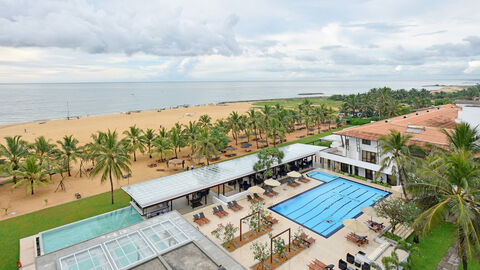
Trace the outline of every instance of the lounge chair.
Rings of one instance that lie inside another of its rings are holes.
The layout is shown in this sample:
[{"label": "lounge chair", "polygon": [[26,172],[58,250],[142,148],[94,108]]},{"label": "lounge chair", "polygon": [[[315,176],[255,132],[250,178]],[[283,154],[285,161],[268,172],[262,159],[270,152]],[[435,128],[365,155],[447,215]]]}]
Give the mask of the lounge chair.
[{"label": "lounge chair", "polygon": [[233,204],[236,208],[237,206],[238,211],[239,210],[243,209],[243,206],[239,205],[237,201],[235,200],[233,200]]},{"label": "lounge chair", "polygon": [[238,211],[239,209],[236,207],[235,206],[232,202],[228,202],[228,208],[234,211]]},{"label": "lounge chair", "polygon": [[351,264],[354,264],[355,260],[355,258],[352,254],[348,253],[346,255],[346,261]]},{"label": "lounge chair", "polygon": [[274,196],[278,195],[279,193],[275,191],[270,187],[267,187],[267,191]]},{"label": "lounge chair", "polygon": [[200,218],[198,214],[194,214],[193,216],[194,218],[194,222],[201,226],[205,224],[205,222]]},{"label": "lounge chair", "polygon": [[303,183],[307,183],[311,180],[305,178],[301,178],[297,180],[301,182]]},{"label": "lounge chair", "polygon": [[272,193],[271,194],[269,190],[264,190],[266,191],[262,194],[270,198],[272,198],[274,195]]},{"label": "lounge chair", "polygon": [[311,263],[307,265],[309,269],[310,270],[324,270],[324,268],[322,268],[317,265],[313,262],[311,262]]},{"label": "lounge chair", "polygon": [[260,201],[263,201],[265,199],[263,198],[256,193],[254,193],[254,198]]},{"label": "lounge chair", "polygon": [[296,187],[300,185],[301,184],[299,184],[293,180],[289,180],[287,183],[288,186],[296,188]]},{"label": "lounge chair", "polygon": [[250,196],[252,195],[247,195],[247,200],[250,202],[256,202],[258,201],[254,199]]},{"label": "lounge chair", "polygon": [[228,214],[228,212],[224,210],[222,205],[219,205],[218,208],[219,211],[222,215],[227,216]]},{"label": "lounge chair", "polygon": [[278,220],[269,215],[270,216],[266,216],[265,219],[265,223],[270,226],[279,222]]},{"label": "lounge chair", "polygon": [[346,236],[346,239],[357,244],[358,246],[362,246],[369,243],[368,242],[367,236],[360,236],[354,233],[351,233]]},{"label": "lounge chair", "polygon": [[309,237],[305,239],[305,241],[307,245],[307,247],[309,247],[314,243],[315,243],[316,240],[314,238],[310,237]]},{"label": "lounge chair", "polygon": [[360,269],[365,270],[370,270],[371,268],[370,264],[366,263],[363,263],[362,268]]},{"label": "lounge chair", "polygon": [[209,221],[205,216],[203,212],[200,212],[199,214],[200,218],[204,223],[208,223]]},{"label": "lounge chair", "polygon": [[315,265],[319,266],[321,270],[322,268],[322,270],[324,269],[328,266],[319,260],[317,259],[313,259],[315,260],[313,261]]},{"label": "lounge chair", "polygon": [[378,223],[374,221],[371,220],[367,220],[369,221],[366,221],[367,227],[376,232],[378,232],[382,231],[385,227],[383,224],[384,223]]},{"label": "lounge chair", "polygon": [[220,218],[222,218],[224,215],[216,208],[218,207],[213,207],[213,214],[214,214]]},{"label": "lounge chair", "polygon": [[343,270],[347,270],[348,266],[346,262],[341,259],[340,259],[338,263],[338,265],[339,269]]}]

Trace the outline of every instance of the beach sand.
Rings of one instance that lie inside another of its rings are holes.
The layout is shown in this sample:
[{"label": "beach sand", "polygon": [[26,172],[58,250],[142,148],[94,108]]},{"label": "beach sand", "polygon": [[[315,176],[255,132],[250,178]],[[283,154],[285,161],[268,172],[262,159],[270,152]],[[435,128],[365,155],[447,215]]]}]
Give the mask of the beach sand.
[{"label": "beach sand", "polygon": [[465,87],[455,86],[445,86],[441,88],[436,90],[431,90],[430,92],[435,93],[446,92],[444,93],[456,92],[460,91],[464,89],[465,89]]},{"label": "beach sand", "polygon": [[[81,145],[90,142],[90,135],[96,131],[115,130],[120,134],[130,126],[135,125],[143,129],[150,128],[158,130],[160,126],[171,128],[177,122],[184,124],[198,119],[200,115],[207,114],[211,116],[213,122],[217,119],[227,117],[233,110],[242,114],[248,111],[252,105],[249,101],[240,103],[229,103],[222,105],[214,105],[196,106],[185,108],[167,109],[160,112],[154,111],[145,111],[137,113],[125,114],[116,114],[86,117],[78,119],[27,123],[4,126],[0,126],[1,143],[5,143],[3,137],[7,136],[22,135],[22,138],[30,142],[35,138],[42,135],[54,142],[61,139],[65,135],[73,134],[79,141]],[[78,164],[72,163],[72,177],[65,177],[66,191],[55,191],[60,180],[60,175],[54,175],[52,183],[37,188],[34,195],[27,195],[25,185],[12,190],[12,184],[7,184],[0,186],[0,207],[9,207],[8,212],[17,212],[17,214],[6,216],[0,213],[0,220],[21,215],[75,200],[74,193],[80,193],[83,198],[109,191],[109,182],[101,183],[99,177],[90,178],[85,176],[80,178],[78,171]],[[147,167],[148,164],[155,163],[155,158],[150,159],[147,154],[137,153],[137,162],[132,162],[131,168],[132,172],[132,177],[118,181],[114,180],[115,188],[152,179],[179,172],[182,165],[172,166],[168,169],[165,168],[165,163],[158,163],[157,167],[151,168]],[[287,135],[287,141],[295,140],[301,135],[306,135],[306,130],[301,130]],[[189,149],[182,149],[178,157],[186,160],[186,166],[191,163],[184,157],[189,153]],[[236,155],[247,154],[245,150],[237,146]],[[255,143],[251,141],[253,145],[250,149],[256,151]],[[235,142],[232,137],[230,145],[235,147]],[[222,153],[221,160],[227,159]],[[86,164],[86,168],[92,167],[91,164]],[[157,171],[157,169],[165,169],[165,171]],[[247,140],[242,138],[239,143]],[[44,201],[48,199],[48,205]]]}]

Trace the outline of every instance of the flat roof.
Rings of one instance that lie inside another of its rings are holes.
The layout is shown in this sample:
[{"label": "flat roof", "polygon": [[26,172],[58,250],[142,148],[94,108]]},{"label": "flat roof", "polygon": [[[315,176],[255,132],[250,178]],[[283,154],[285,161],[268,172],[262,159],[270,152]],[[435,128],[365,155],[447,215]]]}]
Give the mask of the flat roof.
[{"label": "flat roof", "polygon": [[[37,270],[60,270],[73,269],[84,270],[105,269],[116,270],[141,269],[146,264],[152,264],[152,260],[158,259],[160,263],[172,267],[163,256],[169,256],[180,262],[190,259],[182,247],[193,244],[208,257],[208,261],[218,265],[222,265],[229,269],[240,270],[245,268],[198,230],[176,211],[172,211],[164,214],[121,229],[35,258],[35,265]],[[179,251],[170,253],[175,250]]]},{"label": "flat roof", "polygon": [[390,130],[396,130],[403,134],[408,134],[412,136],[410,142],[420,146],[428,144],[432,144],[444,147],[448,145],[447,137],[442,133],[442,129],[450,130],[454,128],[456,124],[456,120],[459,112],[462,108],[456,105],[448,104],[449,105],[436,106],[431,108],[392,118],[378,121],[359,126],[348,128],[335,132],[334,134],[352,137],[369,140],[378,140],[380,136],[390,134]]},{"label": "flat roof", "polygon": [[[127,186],[121,187],[125,192],[130,195],[135,202],[143,208],[167,201],[204,189],[208,188],[255,173],[253,166],[258,159],[256,154],[246,156],[242,157],[183,172]],[[282,164],[313,155],[319,151],[325,149],[326,147],[296,143],[278,148],[285,153]]]}]

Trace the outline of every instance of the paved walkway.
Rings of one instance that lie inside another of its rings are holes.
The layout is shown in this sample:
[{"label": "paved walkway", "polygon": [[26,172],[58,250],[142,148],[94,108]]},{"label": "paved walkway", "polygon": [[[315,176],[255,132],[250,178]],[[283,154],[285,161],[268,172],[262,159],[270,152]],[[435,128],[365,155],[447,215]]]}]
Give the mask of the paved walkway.
[{"label": "paved walkway", "polygon": [[458,244],[456,241],[448,250],[447,252],[440,262],[436,269],[437,270],[458,270],[459,265],[460,263],[460,259],[457,254],[457,250]]}]

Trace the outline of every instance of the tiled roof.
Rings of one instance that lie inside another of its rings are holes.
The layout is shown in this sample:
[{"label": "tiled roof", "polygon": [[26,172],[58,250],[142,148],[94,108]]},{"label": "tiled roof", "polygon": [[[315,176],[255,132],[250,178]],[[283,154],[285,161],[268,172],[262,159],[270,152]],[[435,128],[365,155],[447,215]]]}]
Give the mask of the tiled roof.
[{"label": "tiled roof", "polygon": [[[438,146],[445,147],[448,142],[446,136],[442,133],[442,129],[450,130],[454,128],[458,113],[461,107],[451,104],[438,106],[432,108],[384,120],[374,122],[360,126],[344,129],[334,133],[340,135],[347,136],[370,140],[377,140],[380,136],[390,134],[390,130],[396,130],[404,134],[410,134],[412,137],[410,141],[420,146],[428,144],[433,144]],[[419,132],[406,132],[409,127],[419,128]]]}]

